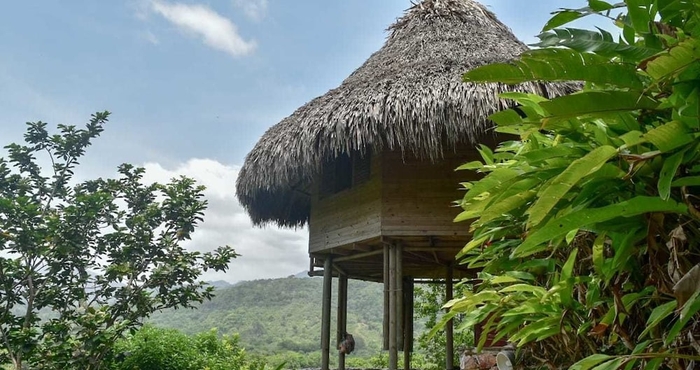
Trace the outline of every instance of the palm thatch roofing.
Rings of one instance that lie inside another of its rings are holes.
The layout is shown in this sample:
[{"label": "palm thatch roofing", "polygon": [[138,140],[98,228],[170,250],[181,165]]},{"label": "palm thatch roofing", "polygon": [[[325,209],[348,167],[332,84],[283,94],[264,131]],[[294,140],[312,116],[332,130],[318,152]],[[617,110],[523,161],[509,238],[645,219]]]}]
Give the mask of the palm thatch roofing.
[{"label": "palm thatch roofing", "polygon": [[237,197],[256,224],[276,223],[281,226],[302,226],[308,221],[310,209],[309,188],[324,162],[341,154],[369,148],[375,153],[383,149],[398,150],[431,160],[439,159],[444,151],[458,143],[474,143],[493,125],[486,119],[489,115],[506,107],[508,103],[497,96],[504,91],[532,92],[551,96],[569,93],[568,85],[548,85],[529,83],[515,86],[463,83],[461,77],[466,71],[485,64],[511,60],[528,48],[483,5],[471,0],[425,0],[414,5],[388,29],[389,35],[384,45],[336,88],[310,101],[267,131],[247,156],[237,181]]}]

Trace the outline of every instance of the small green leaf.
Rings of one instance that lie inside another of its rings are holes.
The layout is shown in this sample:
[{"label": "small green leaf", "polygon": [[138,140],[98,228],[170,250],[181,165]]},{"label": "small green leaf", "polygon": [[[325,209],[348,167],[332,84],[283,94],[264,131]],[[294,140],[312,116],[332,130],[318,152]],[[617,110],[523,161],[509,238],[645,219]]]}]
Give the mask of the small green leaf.
[{"label": "small green leaf", "polygon": [[477,148],[476,148],[479,153],[480,153],[485,164],[490,165],[494,164],[494,154],[492,150],[487,146],[482,144]]},{"label": "small green leaf", "polygon": [[600,364],[599,365],[594,367],[592,370],[616,370],[625,362],[626,358],[627,357],[618,357],[613,360]]},{"label": "small green leaf", "polygon": [[604,262],[605,264],[604,251],[606,238],[607,238],[605,233],[600,233],[596,238],[593,244],[592,253],[592,258],[594,266],[596,273],[604,277],[607,275],[604,271]]},{"label": "small green leaf", "polygon": [[583,359],[575,363],[569,367],[569,370],[590,370],[595,366],[605,361],[607,361],[613,358],[613,356],[602,354],[594,354]]},{"label": "small green leaf", "polygon": [[509,271],[505,273],[505,275],[510,276],[516,278],[520,280],[531,280],[529,281],[535,280],[535,276],[529,273],[521,271]]},{"label": "small green leaf", "polygon": [[649,32],[649,25],[651,21],[649,13],[643,0],[625,0],[626,5],[627,3],[628,16],[631,23],[637,33],[641,34],[645,34]]},{"label": "small green leaf", "polygon": [[671,183],[671,187],[695,186],[700,186],[700,176],[690,176],[686,177],[678,178]]},{"label": "small green leaf", "polygon": [[573,241],[577,235],[579,231],[578,229],[575,229],[566,234],[565,239],[567,245],[570,245]]},{"label": "small green leaf", "polygon": [[573,249],[564,265],[563,264],[561,275],[561,280],[567,280],[573,276],[573,270],[575,263],[578,251],[577,247],[576,249]]},{"label": "small green leaf", "polygon": [[646,142],[647,140],[642,132],[638,131],[630,131],[620,136],[624,143],[626,148],[630,148],[635,146]]},{"label": "small green leaf", "polygon": [[664,344],[667,346],[673,342],[677,336],[690,320],[700,309],[700,291],[694,293],[681,309],[680,316],[679,318],[669,331],[665,340],[664,339]]},{"label": "small green leaf", "polygon": [[639,336],[642,338],[647,334],[674,311],[678,303],[674,300],[661,305],[654,308],[648,318],[646,323],[646,327]]},{"label": "small green leaf", "polygon": [[658,186],[659,195],[662,199],[667,200],[670,196],[671,184],[677,172],[682,160],[685,153],[685,150],[676,153],[664,161],[661,172],[660,172],[657,186]]},{"label": "small green leaf", "polygon": [[472,188],[464,195],[463,202],[467,202],[500,186],[513,180],[521,174],[519,172],[509,168],[500,168],[490,173],[482,179],[474,184]]},{"label": "small green leaf", "polygon": [[611,4],[607,2],[600,0],[588,0],[589,7],[593,10],[597,12],[600,12],[609,10],[614,8],[615,7]]},{"label": "small green leaf", "polygon": [[660,104],[654,100],[635,91],[587,91],[579,93],[567,95],[540,103],[553,117],[576,117],[587,115],[608,114],[612,112],[623,112],[632,111],[640,109],[654,109]]},{"label": "small green leaf", "polygon": [[660,55],[647,63],[646,67],[646,71],[652,79],[659,80],[680,73],[688,66],[694,62],[700,60],[700,41],[696,38],[689,38],[670,48],[667,52]]},{"label": "small green leaf", "polygon": [[[526,159],[530,165],[553,158],[558,158],[562,157],[569,158],[578,158],[584,155],[585,153],[582,149],[564,145],[559,145],[530,151],[521,154],[520,156]],[[517,160],[518,156],[515,157]]]},{"label": "small green leaf", "polygon": [[566,307],[570,307],[573,300],[572,296],[573,288],[572,275],[573,277],[573,270],[575,265],[578,249],[574,248],[562,268],[560,282],[559,284],[563,285],[561,290],[560,297],[562,304]]},{"label": "small green leaf", "polygon": [[659,369],[662,364],[664,363],[665,359],[666,358],[662,356],[660,357],[654,358],[648,361],[647,365],[645,366],[644,370],[655,370]]},{"label": "small green leaf", "polygon": [[548,292],[544,288],[537,286],[526,284],[516,284],[504,288],[498,291],[500,293],[525,292],[532,293],[539,297],[544,296]]},{"label": "small green leaf", "polygon": [[497,112],[489,116],[489,119],[495,123],[499,126],[508,126],[515,125],[523,123],[523,119],[518,113],[518,112],[513,109],[507,109],[502,111]]},{"label": "small green leaf", "polygon": [[571,22],[576,20],[586,15],[586,14],[578,11],[572,10],[566,10],[558,11],[546,24],[543,29],[543,31],[547,31]]},{"label": "small green leaf", "polygon": [[458,253],[457,258],[460,258],[473,249],[479,246],[480,246],[490,238],[490,235],[486,235],[479,238],[473,239],[468,242],[462,250]]},{"label": "small green leaf", "polygon": [[486,280],[487,281],[491,284],[495,284],[493,285],[499,284],[516,283],[521,282],[521,280],[513,277],[511,276],[499,275],[501,276],[495,276],[491,277]]},{"label": "small green leaf", "polygon": [[662,152],[668,152],[693,141],[694,139],[689,130],[684,124],[678,121],[671,121],[648,132],[644,136],[644,138],[653,144]]}]

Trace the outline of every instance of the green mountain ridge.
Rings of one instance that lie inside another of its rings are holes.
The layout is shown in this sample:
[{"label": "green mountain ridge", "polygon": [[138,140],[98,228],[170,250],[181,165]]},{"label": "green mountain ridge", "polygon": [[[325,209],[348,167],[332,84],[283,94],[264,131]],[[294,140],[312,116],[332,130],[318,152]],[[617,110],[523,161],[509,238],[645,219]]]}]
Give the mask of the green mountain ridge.
[{"label": "green mountain ridge", "polygon": [[[310,278],[299,278],[291,276],[286,278],[246,281],[224,288],[218,288],[213,299],[200,305],[197,310],[167,310],[153,315],[148,322],[157,326],[173,328],[192,334],[216,328],[223,334],[239,334],[241,343],[249,352],[262,355],[281,355],[292,352],[298,355],[310,357],[320,356],[321,308],[322,300],[322,279]],[[348,316],[347,331],[355,337],[356,351],[352,356],[369,357],[381,352],[383,284],[350,280],[348,287]],[[332,302],[332,338],[335,339],[337,297],[334,283]]]}]

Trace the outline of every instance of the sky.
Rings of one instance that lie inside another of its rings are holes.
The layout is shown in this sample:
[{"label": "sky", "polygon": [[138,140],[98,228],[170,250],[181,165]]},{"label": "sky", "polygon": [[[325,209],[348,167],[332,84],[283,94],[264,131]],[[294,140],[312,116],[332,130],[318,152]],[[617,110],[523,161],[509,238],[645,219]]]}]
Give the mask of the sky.
[{"label": "sky", "polygon": [[[47,0],[6,2],[0,15],[0,144],[21,141],[27,121],[83,125],[95,111],[112,111],[107,129],[89,150],[77,174],[80,179],[115,176],[118,164],[128,162],[147,168],[147,180],[165,182],[184,173],[206,186],[209,209],[188,247],[205,251],[229,244],[242,256],[233,261],[227,274],[205,274],[204,279],[236,281],[287,276],[308,269],[307,231],[303,229],[254,228],[235,196],[235,179],[245,157],[263,133],[301,105],[335,87],[382,45],[387,35],[385,29],[412,4],[409,0],[359,0],[337,1],[315,0],[219,0],[199,1],[177,0]],[[588,3],[584,0],[482,0],[523,42],[532,43],[552,12],[560,8],[581,8]],[[594,25],[611,29],[610,22],[602,18],[579,21],[576,26],[589,28]]]}]

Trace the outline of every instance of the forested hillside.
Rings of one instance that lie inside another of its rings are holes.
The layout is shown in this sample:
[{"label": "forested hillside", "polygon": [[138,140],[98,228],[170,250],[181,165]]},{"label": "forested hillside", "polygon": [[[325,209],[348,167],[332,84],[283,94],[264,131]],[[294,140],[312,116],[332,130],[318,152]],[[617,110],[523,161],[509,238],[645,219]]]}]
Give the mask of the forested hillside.
[{"label": "forested hillside", "polygon": [[[168,310],[154,315],[149,321],[158,326],[177,328],[187,333],[195,333],[217,328],[224,334],[239,334],[243,346],[250,352],[286,360],[320,358],[319,345],[321,306],[322,278],[284,278],[243,282],[231,287],[218,290],[214,299],[201,305],[197,310]],[[381,349],[383,288],[381,284],[350,280],[349,285],[348,314],[348,332],[352,333],[356,341],[356,351],[351,357],[369,357],[379,354]],[[336,298],[334,294],[332,307],[336,307]],[[333,325],[335,325],[335,310],[333,310]]]}]

